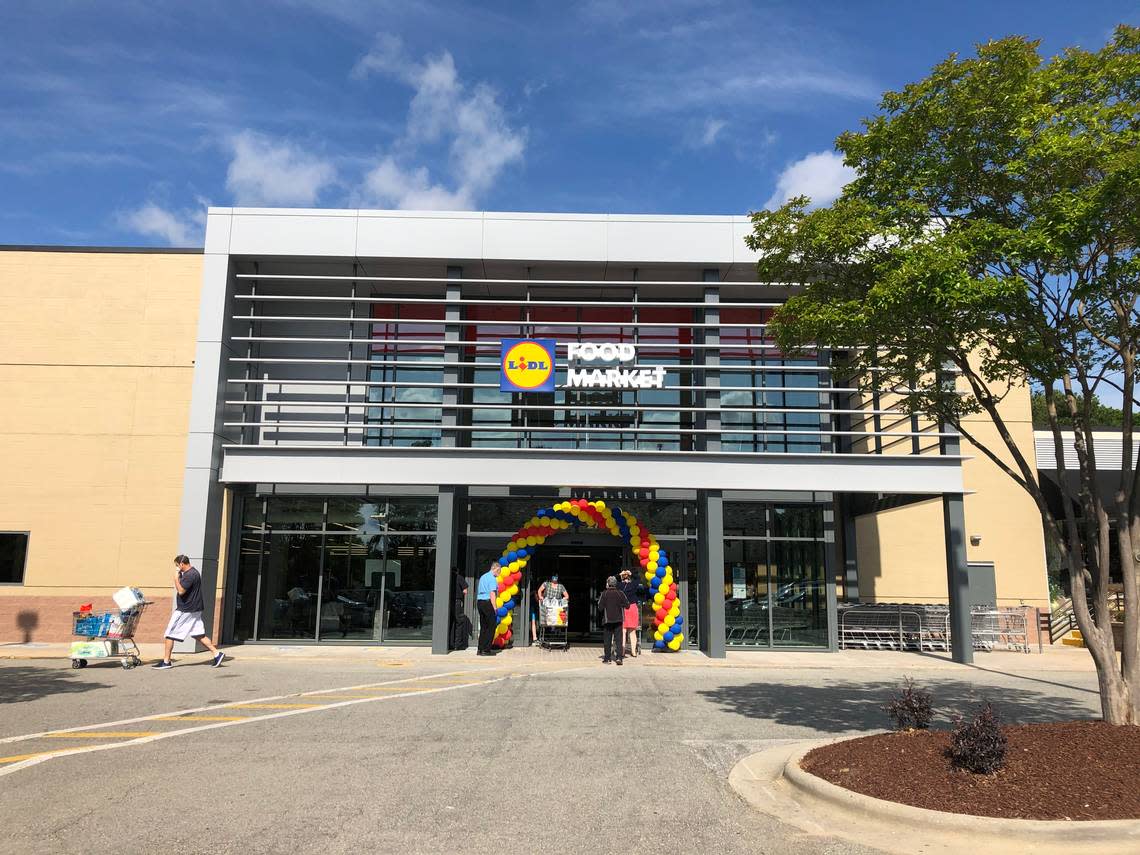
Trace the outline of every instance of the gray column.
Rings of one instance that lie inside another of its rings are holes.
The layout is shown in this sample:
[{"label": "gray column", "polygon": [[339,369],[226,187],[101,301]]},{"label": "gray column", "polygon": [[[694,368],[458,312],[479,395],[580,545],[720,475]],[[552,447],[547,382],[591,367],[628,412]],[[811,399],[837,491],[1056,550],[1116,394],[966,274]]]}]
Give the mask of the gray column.
[{"label": "gray column", "polygon": [[698,536],[698,577],[703,623],[699,628],[700,638],[700,649],[712,658],[726,658],[724,596],[723,504],[721,491],[699,491],[698,496],[699,527]]},{"label": "gray column", "polygon": [[944,494],[943,502],[946,560],[952,657],[955,662],[966,664],[973,663],[972,628],[965,537],[965,528],[963,498],[962,494]]},{"label": "gray column", "polygon": [[441,443],[443,447],[451,447],[468,444],[461,439],[460,432],[455,429],[460,422],[459,412],[455,405],[460,401],[460,391],[458,387],[460,371],[459,365],[462,346],[458,343],[461,339],[462,306],[455,302],[461,298],[461,286],[459,281],[462,277],[462,268],[457,266],[448,266],[447,271],[447,278],[454,281],[446,284],[445,331],[444,362],[443,375]]},{"label": "gray column", "polygon": [[450,629],[451,597],[451,567],[458,565],[457,546],[457,533],[460,505],[461,489],[454,486],[440,486],[439,490],[434,583],[432,637],[432,654],[447,654]]},{"label": "gray column", "polygon": [[840,546],[836,536],[836,520],[835,501],[823,510],[823,526],[825,557],[825,588],[828,649],[834,651],[838,649],[837,606],[836,580],[842,565],[842,556],[839,550]]},{"label": "gray column", "polygon": [[[965,539],[964,498],[962,494],[943,494],[943,505],[945,546],[952,657],[955,662],[969,664],[973,662],[972,630],[966,546]],[[940,441],[941,455],[960,455],[960,439],[954,427],[943,422],[939,426],[941,432],[947,434]],[[954,381],[953,366],[945,366],[938,379],[939,384],[953,389]]]},{"label": "gray column", "polygon": [[[231,311],[229,305],[230,260],[228,254],[229,216],[211,214],[208,218],[194,368],[178,542],[171,545],[170,559],[178,552],[187,554],[201,572],[205,611],[203,616],[207,632],[216,640],[221,623],[214,614],[224,490],[218,479],[222,456],[225,382],[231,352],[228,341]],[[194,639],[176,644],[178,652],[193,652],[201,647]]]},{"label": "gray column", "polygon": [[844,572],[844,598],[846,602],[857,603],[860,596],[859,589],[856,524],[849,497],[843,494],[836,494],[837,535],[840,539],[841,550]]},{"label": "gray column", "polygon": [[[707,409],[697,423],[708,431],[701,435],[701,442],[694,447],[717,452],[721,449],[721,427],[719,382],[720,378],[719,366],[720,362],[719,345],[720,337],[719,327],[703,327],[699,339],[707,347],[701,348],[698,359],[704,366],[704,383],[706,390],[702,396],[701,406]],[[719,286],[712,286],[704,288],[703,297],[705,307],[702,312],[702,323],[720,325]],[[703,272],[703,282],[719,283],[719,270],[706,268]]]}]

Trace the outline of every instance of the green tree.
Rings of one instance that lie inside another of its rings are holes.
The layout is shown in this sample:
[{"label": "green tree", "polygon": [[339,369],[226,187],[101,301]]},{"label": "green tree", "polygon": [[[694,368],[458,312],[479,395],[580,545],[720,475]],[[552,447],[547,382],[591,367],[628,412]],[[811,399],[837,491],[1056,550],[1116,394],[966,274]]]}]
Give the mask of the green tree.
[{"label": "green tree", "polygon": [[[1090,423],[1094,428],[1111,429],[1119,429],[1123,422],[1123,414],[1122,410],[1106,406],[1094,395],[1090,405]],[[1034,426],[1040,428],[1046,428],[1050,427],[1048,405],[1044,393],[1034,392],[1031,398],[1032,418]],[[1056,415],[1058,423],[1069,428],[1072,428],[1072,420],[1062,408]],[[1084,403],[1079,395],[1076,402],[1078,407],[1083,409]]]},{"label": "green tree", "polygon": [[[749,246],[761,253],[760,280],[797,284],[773,323],[781,346],[793,351],[815,342],[848,349],[835,358],[853,376],[867,378],[875,367],[880,384],[912,390],[903,401],[912,411],[956,428],[1031,495],[1070,576],[1076,618],[1097,669],[1105,720],[1140,725],[1140,667],[1138,577],[1140,552],[1140,491],[1132,460],[1140,339],[1138,235],[1140,231],[1140,29],[1121,25],[1107,45],[1095,52],[1072,48],[1044,63],[1035,42],[1016,36],[978,46],[975,57],[950,56],[925,79],[882,97],[879,114],[835,142],[857,175],[832,205],[812,210],[808,198],[795,198],[779,209],[754,214]],[[1041,390],[1058,460],[1063,461],[1062,412],[1074,430],[1079,486],[1058,516],[1049,510],[1031,461],[1015,443],[998,407],[1009,390],[1025,383]],[[1124,464],[1110,501],[1101,501],[1092,436],[1095,394],[1113,385],[1126,401],[1121,418]],[[1125,617],[1123,646],[1115,651],[1107,602],[1110,552],[1116,549],[1124,575]],[[964,417],[981,411],[990,416],[1001,440],[988,444],[973,436]]]}]

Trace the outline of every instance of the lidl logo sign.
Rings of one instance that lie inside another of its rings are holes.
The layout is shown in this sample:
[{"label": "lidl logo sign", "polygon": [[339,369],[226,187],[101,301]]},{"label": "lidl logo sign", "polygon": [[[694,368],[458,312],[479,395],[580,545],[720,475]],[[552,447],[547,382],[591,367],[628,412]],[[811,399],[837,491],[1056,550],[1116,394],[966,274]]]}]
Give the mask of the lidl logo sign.
[{"label": "lidl logo sign", "polygon": [[510,392],[553,392],[555,388],[555,373],[554,369],[555,341],[548,339],[506,339],[501,342],[501,357],[500,390]]}]

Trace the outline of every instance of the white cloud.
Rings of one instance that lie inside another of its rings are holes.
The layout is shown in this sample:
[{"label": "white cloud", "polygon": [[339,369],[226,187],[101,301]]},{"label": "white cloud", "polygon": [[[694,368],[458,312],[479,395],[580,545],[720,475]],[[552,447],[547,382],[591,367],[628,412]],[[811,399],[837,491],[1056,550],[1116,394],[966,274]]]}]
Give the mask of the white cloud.
[{"label": "white cloud", "polygon": [[276,140],[249,130],[245,130],[229,139],[233,157],[227,170],[226,185],[237,205],[285,205],[303,206],[315,204],[322,190],[336,179],[336,170],[331,163],[307,152],[288,141]]},{"label": "white cloud", "polygon": [[202,230],[204,223],[204,206],[199,214],[191,211],[172,211],[152,202],[143,205],[136,209],[119,214],[117,219],[121,226],[133,232],[150,237],[160,238],[169,245],[179,247],[202,245]]},{"label": "white cloud", "polygon": [[[461,80],[450,52],[419,62],[408,57],[398,37],[381,34],[372,50],[356,63],[351,75],[359,80],[376,73],[394,77],[414,89],[403,134],[365,177],[363,192],[366,203],[405,208],[471,209],[508,166],[521,160],[525,149],[525,130],[512,127],[494,89],[484,83],[468,84]],[[447,147],[447,180],[435,179],[425,165],[415,163],[440,144]]]},{"label": "white cloud", "polygon": [[813,207],[829,204],[839,196],[844,186],[856,177],[855,170],[845,165],[842,156],[835,152],[823,151],[810,154],[788,165],[778,177],[775,191],[765,204],[768,209],[778,207],[793,197],[802,195],[810,197]]},{"label": "white cloud", "polygon": [[715,119],[711,118],[706,120],[700,140],[700,145],[705,147],[713,145],[716,141],[720,133],[727,126],[727,121],[720,119]]}]

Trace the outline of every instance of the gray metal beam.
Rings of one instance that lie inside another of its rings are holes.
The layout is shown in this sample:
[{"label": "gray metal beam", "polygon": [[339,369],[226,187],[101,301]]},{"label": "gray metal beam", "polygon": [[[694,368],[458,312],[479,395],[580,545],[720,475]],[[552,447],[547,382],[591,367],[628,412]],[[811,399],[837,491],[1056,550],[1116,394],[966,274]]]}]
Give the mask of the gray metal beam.
[{"label": "gray metal beam", "polygon": [[703,621],[699,629],[699,648],[711,658],[726,658],[724,594],[723,498],[720,491],[701,491],[698,495],[699,534],[698,555],[698,595],[701,600],[701,615]]},{"label": "gray metal beam", "polygon": [[451,597],[450,587],[451,579],[451,568],[459,563],[456,551],[459,504],[457,500],[460,489],[454,486],[440,486],[437,522],[436,555],[434,582],[432,637],[432,654],[441,655],[448,653],[450,629]]},{"label": "gray metal beam", "polygon": [[[952,660],[967,665],[973,662],[973,650],[968,565],[965,537],[964,498],[962,494],[947,493],[943,495],[944,532]],[[940,428],[944,435],[940,442],[941,456],[960,456],[960,439],[953,426],[943,423]],[[938,382],[952,389],[955,381],[952,365],[947,365],[939,375]]]},{"label": "gray metal beam", "polygon": [[837,608],[837,595],[836,590],[837,578],[844,565],[840,551],[841,545],[837,536],[836,527],[837,521],[836,509],[837,503],[834,499],[832,504],[823,510],[823,527],[825,558],[825,588],[828,649],[834,651],[838,649]]}]

